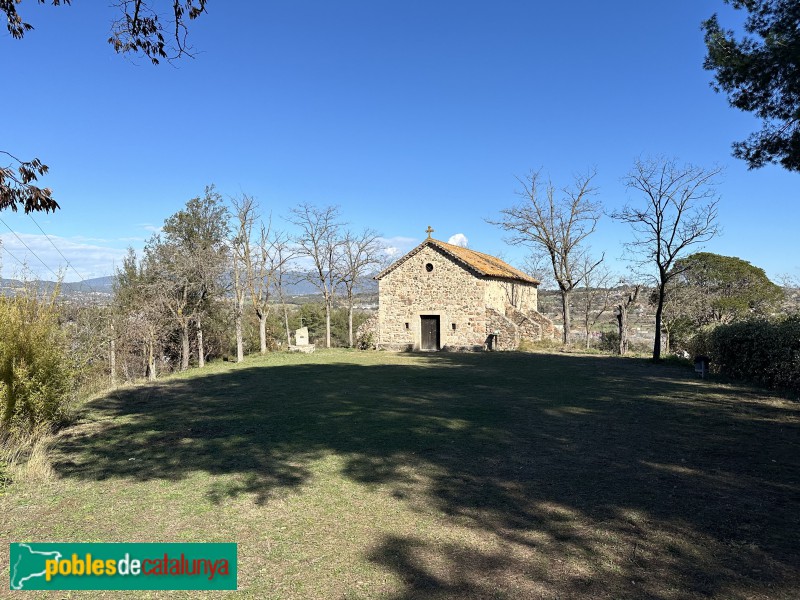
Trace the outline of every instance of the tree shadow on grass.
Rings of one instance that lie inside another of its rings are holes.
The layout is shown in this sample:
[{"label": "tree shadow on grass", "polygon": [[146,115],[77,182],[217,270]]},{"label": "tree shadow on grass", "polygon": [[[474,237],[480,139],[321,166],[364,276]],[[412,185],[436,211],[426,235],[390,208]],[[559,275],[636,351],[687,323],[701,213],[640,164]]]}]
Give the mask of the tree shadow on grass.
[{"label": "tree shadow on grass", "polygon": [[62,476],[86,479],[177,480],[199,471],[215,475],[237,475],[235,484],[212,483],[206,495],[213,502],[248,493],[261,505],[276,492],[296,489],[312,477],[309,463],[333,453],[345,460],[343,475],[358,483],[387,486],[395,497],[424,512],[434,511],[450,523],[478,533],[473,543],[391,535],[364,552],[371,561],[396,573],[406,587],[397,597],[502,597],[769,598],[792,597],[798,583],[800,512],[800,406],[766,401],[757,391],[744,388],[732,397],[731,388],[693,379],[688,372],[610,358],[519,354],[439,355],[404,364],[369,366],[347,363],[254,367],[120,391],[93,403],[99,419],[64,433],[54,467]]}]

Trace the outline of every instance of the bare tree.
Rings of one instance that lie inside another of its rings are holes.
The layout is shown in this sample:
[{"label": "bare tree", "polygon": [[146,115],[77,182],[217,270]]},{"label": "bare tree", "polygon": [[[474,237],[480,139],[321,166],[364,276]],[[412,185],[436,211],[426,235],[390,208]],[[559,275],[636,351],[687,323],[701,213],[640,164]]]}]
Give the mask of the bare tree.
[{"label": "bare tree", "polygon": [[783,273],[778,275],[778,279],[780,284],[783,288],[800,288],[800,275],[796,275],[789,273]]},{"label": "bare tree", "polygon": [[242,362],[244,359],[243,336],[243,320],[246,289],[246,271],[244,267],[244,262],[238,252],[235,249],[232,253],[232,265],[234,300],[234,317],[237,355],[237,362]]},{"label": "bare tree", "polygon": [[[234,253],[232,267],[235,302],[234,310],[237,345],[237,361],[243,360],[242,322],[245,296],[248,291],[255,312],[259,320],[260,342],[261,353],[266,353],[266,322],[269,306],[269,273],[265,273],[267,263],[261,251],[263,247],[252,239],[255,222],[259,217],[257,204],[253,197],[243,194],[240,199],[235,197],[231,199],[234,210],[234,233],[231,244]],[[262,222],[261,228],[264,237],[264,227]]]},{"label": "bare tree", "polygon": [[716,179],[722,169],[717,167],[709,169],[689,164],[679,165],[675,159],[658,158],[637,159],[632,170],[624,180],[628,189],[638,192],[643,196],[642,206],[627,205],[611,214],[614,219],[630,224],[634,231],[634,240],[626,246],[639,257],[638,266],[649,266],[655,269],[656,295],[655,335],[653,350],[653,361],[659,361],[661,356],[661,337],[663,308],[669,282],[681,273],[681,269],[674,269],[675,262],[687,253],[692,246],[708,241],[718,233]]},{"label": "bare tree", "polygon": [[[234,284],[237,308],[242,300],[237,290],[246,287],[254,311],[259,321],[260,353],[267,353],[266,326],[271,307],[272,295],[276,290],[282,301],[282,282],[285,263],[292,258],[293,254],[288,247],[288,235],[274,228],[270,216],[265,224],[259,217],[257,204],[252,197],[244,195],[240,198],[232,200],[238,221],[235,247],[238,253],[237,264],[243,272],[238,274],[234,270]],[[253,235],[257,220],[259,231],[258,236]],[[285,321],[289,322],[284,303]]]},{"label": "bare tree", "polygon": [[339,222],[339,211],[337,207],[317,207],[307,204],[303,204],[291,210],[290,222],[301,230],[295,239],[298,248],[298,254],[312,260],[313,268],[308,273],[306,279],[322,293],[325,305],[326,319],[326,347],[331,348],[331,313],[337,284],[340,280],[338,269],[340,252],[342,248],[340,233],[343,224]]},{"label": "bare tree", "polygon": [[575,176],[573,184],[558,190],[549,179],[546,183],[542,180],[541,173],[532,171],[525,179],[517,178],[523,188],[517,193],[523,200],[517,205],[501,210],[501,220],[487,222],[498,226],[511,234],[508,241],[513,244],[527,245],[546,256],[561,294],[563,323],[562,343],[569,344],[571,323],[570,306],[570,294],[586,275],[600,263],[586,265],[583,260],[585,253],[581,244],[595,229],[602,213],[599,204],[590,200],[597,190],[591,184],[596,173],[592,171],[584,175]]},{"label": "bare tree", "polygon": [[[270,262],[269,268],[273,275],[272,283],[282,309],[287,345],[291,345],[288,309],[285,296],[285,282],[288,269],[292,262],[297,256],[296,250],[292,247],[290,236],[284,232],[274,231],[268,240],[270,250],[265,254]],[[262,243],[265,241],[262,236]]]},{"label": "bare tree", "polygon": [[349,231],[345,233],[342,242],[342,250],[339,270],[341,282],[344,287],[348,312],[348,342],[350,347],[354,347],[353,321],[354,297],[363,282],[363,278],[369,274],[370,270],[374,269],[381,264],[380,254],[382,249],[379,244],[379,235],[374,230],[366,229],[359,234],[355,234]]},{"label": "bare tree", "polygon": [[234,319],[237,355],[237,362],[242,362],[244,358],[243,337],[243,325],[244,305],[247,291],[250,286],[249,278],[253,271],[252,263],[254,259],[251,250],[251,238],[256,208],[252,197],[244,194],[239,198],[231,198],[234,209],[230,243],[231,251],[231,270],[234,298]]},{"label": "bare tree", "polygon": [[583,259],[582,269],[586,272],[583,281],[582,292],[579,297],[579,303],[586,339],[586,348],[590,348],[590,335],[593,328],[601,318],[611,307],[611,285],[613,276],[603,262],[596,263],[594,259],[587,255]]},{"label": "bare tree", "polygon": [[633,285],[633,291],[629,287],[626,291],[623,300],[616,306],[615,315],[618,325],[619,343],[617,352],[621,355],[626,355],[628,348],[628,311],[636,302],[641,289],[641,285]]},{"label": "bare tree", "polygon": [[255,256],[248,263],[248,281],[251,301],[259,323],[260,351],[263,355],[267,351],[266,330],[266,325],[270,310],[271,294],[274,288],[275,268],[275,258],[272,254],[273,250],[273,236],[277,234],[272,229],[271,215],[266,224],[261,221],[259,238],[255,250]]}]

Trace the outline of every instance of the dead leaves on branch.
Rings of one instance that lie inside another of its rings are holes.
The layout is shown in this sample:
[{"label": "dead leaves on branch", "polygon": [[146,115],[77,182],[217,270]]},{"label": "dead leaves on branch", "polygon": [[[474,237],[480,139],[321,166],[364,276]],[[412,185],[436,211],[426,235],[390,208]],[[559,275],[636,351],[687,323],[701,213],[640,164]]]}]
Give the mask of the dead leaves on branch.
[{"label": "dead leaves on branch", "polygon": [[159,14],[156,8],[141,0],[121,0],[115,6],[121,10],[122,14],[112,25],[111,35],[107,40],[118,54],[143,54],[156,66],[162,58],[169,61],[185,56],[192,57],[192,50],[187,43],[188,28],[186,19],[193,20],[205,12],[207,0],[186,0],[182,2],[174,0],[167,14]]},{"label": "dead leaves on branch", "polygon": [[[140,54],[145,56],[154,64],[158,64],[162,59],[170,61],[185,56],[192,56],[192,51],[187,42],[188,29],[187,20],[194,20],[206,11],[207,0],[174,0],[170,2],[135,0],[117,0],[113,5],[119,12],[111,27],[111,36],[107,39],[116,52],[122,54]],[[34,29],[32,25],[24,21],[16,9],[21,0],[0,0],[0,12],[5,13],[7,20],[7,29],[13,39],[22,39],[26,33]],[[71,5],[71,0],[38,0],[38,4]]]},{"label": "dead leaves on branch", "polygon": [[0,166],[0,211],[9,208],[16,212],[21,206],[25,213],[54,211],[60,207],[52,196],[52,191],[48,188],[41,188],[33,184],[40,177],[48,173],[48,167],[37,158],[27,161],[22,161],[9,153],[1,150],[0,154],[5,154],[12,159],[12,164],[6,167]]}]

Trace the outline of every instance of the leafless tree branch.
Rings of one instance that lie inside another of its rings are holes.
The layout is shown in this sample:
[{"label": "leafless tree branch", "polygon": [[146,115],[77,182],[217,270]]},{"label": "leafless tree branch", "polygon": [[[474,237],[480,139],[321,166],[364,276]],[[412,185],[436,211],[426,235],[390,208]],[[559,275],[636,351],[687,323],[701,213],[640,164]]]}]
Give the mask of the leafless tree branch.
[{"label": "leafless tree branch", "polygon": [[656,326],[653,355],[654,360],[660,360],[662,315],[667,286],[671,279],[680,274],[680,269],[672,269],[676,261],[685,254],[688,248],[707,242],[720,232],[717,222],[717,209],[718,201],[716,181],[722,170],[719,166],[709,169],[689,164],[679,165],[676,159],[659,158],[637,159],[633,168],[624,180],[628,189],[638,192],[644,201],[635,205],[627,204],[621,209],[612,213],[612,218],[630,224],[634,233],[634,238],[627,246],[631,253],[638,258],[638,265],[651,267],[655,271],[658,293],[656,305]]},{"label": "leafless tree branch", "polygon": [[587,274],[581,268],[582,244],[586,238],[594,232],[602,213],[599,203],[591,200],[598,190],[591,184],[597,172],[593,171],[575,176],[572,185],[557,189],[550,180],[544,181],[540,171],[531,171],[526,178],[516,178],[522,187],[518,194],[523,200],[512,207],[501,210],[501,219],[487,221],[498,226],[509,234],[508,243],[528,246],[546,255],[562,297],[562,312],[564,324],[562,341],[565,345],[569,342],[570,328],[570,318],[569,295]]}]

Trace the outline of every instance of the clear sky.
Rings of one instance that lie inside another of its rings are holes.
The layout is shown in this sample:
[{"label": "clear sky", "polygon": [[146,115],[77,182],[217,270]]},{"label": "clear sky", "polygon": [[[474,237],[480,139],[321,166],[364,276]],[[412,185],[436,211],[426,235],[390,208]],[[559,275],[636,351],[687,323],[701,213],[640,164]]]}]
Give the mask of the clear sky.
[{"label": "clear sky", "polygon": [[[484,221],[516,201],[517,177],[542,167],[558,186],[568,183],[573,173],[597,168],[598,199],[610,211],[630,198],[621,181],[637,156],[663,154],[705,166],[725,166],[719,212],[724,234],[704,249],[749,260],[775,278],[782,273],[800,274],[797,231],[800,220],[800,176],[772,166],[753,172],[730,156],[730,144],[759,127],[754,117],[734,110],[708,86],[712,75],[701,68],[705,53],[700,22],[717,11],[726,26],[742,19],[720,0],[533,2],[529,0],[468,1],[284,0],[278,1],[210,0],[207,14],[191,24],[190,39],[197,57],[155,67],[144,60],[116,56],[106,41],[115,11],[102,2],[76,2],[70,7],[40,6],[28,0],[18,8],[35,29],[19,41],[0,33],[0,51],[5,66],[1,147],[23,158],[40,157],[52,170],[41,183],[53,189],[62,210],[34,218],[83,277],[109,275],[129,244],[139,250],[153,230],[212,182],[224,196],[248,192],[277,217],[299,202],[339,206],[351,226],[376,228],[391,246],[405,251],[423,239],[430,224],[442,240],[461,232],[474,250],[500,255],[519,265],[524,250],[507,246],[500,231]],[[28,216],[4,211],[0,216],[54,271],[65,263]],[[604,217],[590,246],[615,261],[623,256],[629,228]],[[1,223],[3,245],[42,276],[48,274]],[[3,251],[3,276],[12,276],[18,265]]]}]

